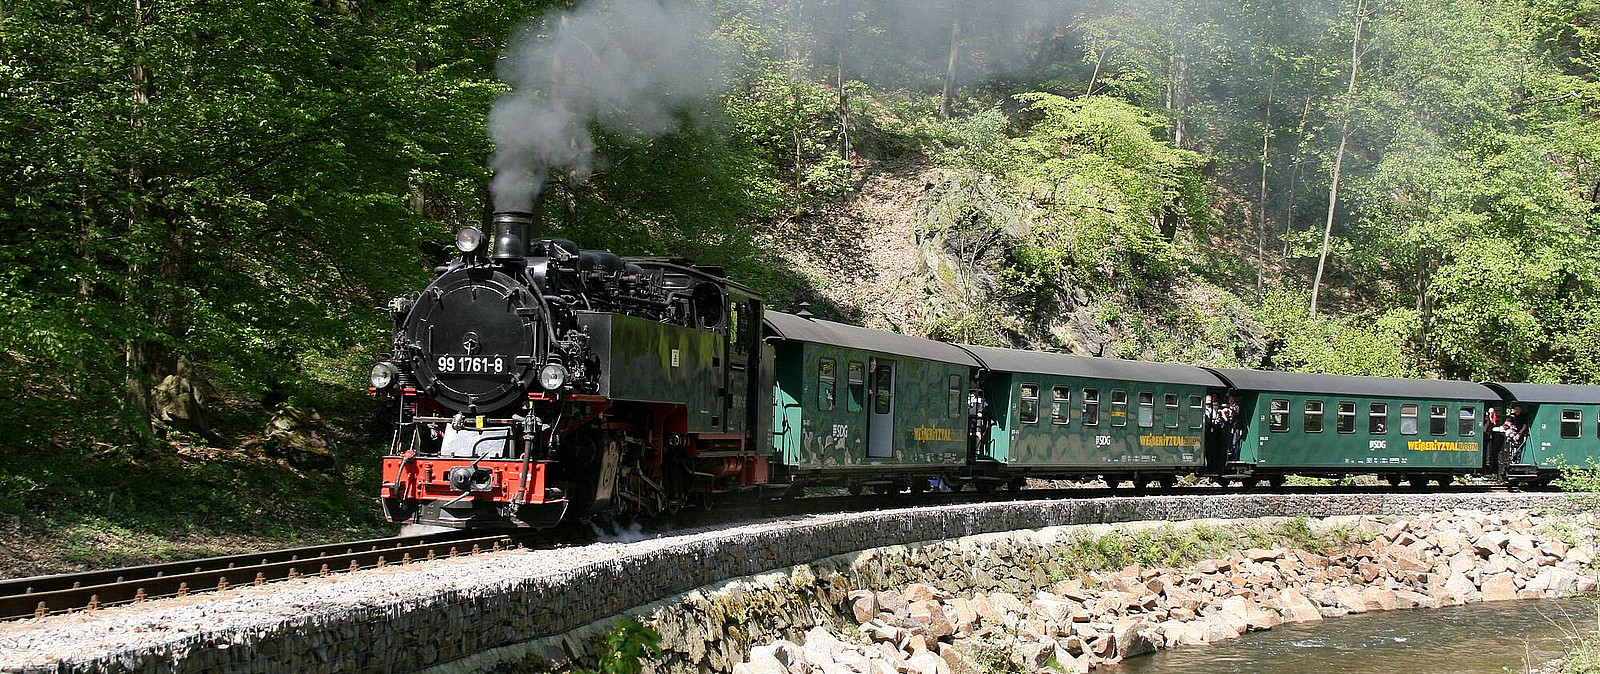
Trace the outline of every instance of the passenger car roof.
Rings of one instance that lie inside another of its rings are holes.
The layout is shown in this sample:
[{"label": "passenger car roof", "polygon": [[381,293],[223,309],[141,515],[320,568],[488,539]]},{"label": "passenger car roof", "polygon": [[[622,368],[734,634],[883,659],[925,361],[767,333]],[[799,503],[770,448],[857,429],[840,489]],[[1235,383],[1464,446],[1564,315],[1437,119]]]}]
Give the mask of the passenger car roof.
[{"label": "passenger car roof", "polygon": [[772,333],[785,340],[838,346],[894,355],[976,367],[981,365],[971,354],[952,344],[869,329],[813,317],[806,318],[792,314],[768,310],[764,312],[765,321]]},{"label": "passenger car roof", "polygon": [[1205,368],[1221,377],[1235,389],[1295,393],[1410,398],[1439,398],[1469,400],[1494,400],[1501,397],[1486,386],[1473,382],[1449,380],[1410,379],[1216,368]]},{"label": "passenger car roof", "polygon": [[1503,393],[1509,398],[1519,402],[1537,403],[1600,404],[1600,386],[1562,385],[1496,382],[1490,382],[1487,386]]},{"label": "passenger car roof", "polygon": [[987,369],[995,371],[1095,378],[1099,379],[1181,384],[1210,387],[1219,387],[1225,385],[1217,376],[1201,368],[1189,365],[1074,355],[1070,354],[967,345],[962,348],[972,353]]}]

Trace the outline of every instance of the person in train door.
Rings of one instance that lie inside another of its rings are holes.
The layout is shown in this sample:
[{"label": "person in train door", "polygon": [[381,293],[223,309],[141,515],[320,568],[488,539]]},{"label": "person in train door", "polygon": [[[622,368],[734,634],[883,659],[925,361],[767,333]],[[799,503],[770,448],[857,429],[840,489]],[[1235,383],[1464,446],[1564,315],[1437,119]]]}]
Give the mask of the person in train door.
[{"label": "person in train door", "polygon": [[1242,408],[1236,396],[1230,394],[1223,409],[1229,440],[1229,461],[1236,461],[1240,460],[1242,441],[1247,425],[1242,418]]}]

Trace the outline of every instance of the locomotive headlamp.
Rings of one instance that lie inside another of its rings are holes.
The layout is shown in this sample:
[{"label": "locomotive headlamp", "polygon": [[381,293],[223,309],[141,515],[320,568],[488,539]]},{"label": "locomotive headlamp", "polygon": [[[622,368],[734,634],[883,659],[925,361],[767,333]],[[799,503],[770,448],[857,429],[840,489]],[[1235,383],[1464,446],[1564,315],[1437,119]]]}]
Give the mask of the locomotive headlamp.
[{"label": "locomotive headlamp", "polygon": [[567,369],[559,363],[552,362],[545,365],[539,370],[539,380],[542,387],[547,390],[553,390],[561,388],[566,382],[568,375]]},{"label": "locomotive headlamp", "polygon": [[476,227],[466,226],[457,231],[455,243],[456,247],[462,252],[468,254],[472,254],[481,250],[485,241],[485,236],[483,232]]},{"label": "locomotive headlamp", "polygon": [[396,379],[398,372],[397,368],[391,363],[387,362],[381,362],[373,366],[369,374],[369,380],[372,386],[377,389],[384,389],[390,386]]}]

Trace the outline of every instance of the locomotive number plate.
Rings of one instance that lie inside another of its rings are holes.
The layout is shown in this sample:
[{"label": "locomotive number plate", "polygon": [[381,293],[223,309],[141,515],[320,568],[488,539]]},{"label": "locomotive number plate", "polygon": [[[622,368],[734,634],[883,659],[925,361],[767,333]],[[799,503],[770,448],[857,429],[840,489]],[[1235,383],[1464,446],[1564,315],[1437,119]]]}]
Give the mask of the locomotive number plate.
[{"label": "locomotive number plate", "polygon": [[505,356],[495,355],[476,356],[460,355],[444,355],[437,357],[435,363],[437,371],[441,373],[457,373],[474,374],[479,373],[500,374],[506,372],[507,365],[513,361]]}]

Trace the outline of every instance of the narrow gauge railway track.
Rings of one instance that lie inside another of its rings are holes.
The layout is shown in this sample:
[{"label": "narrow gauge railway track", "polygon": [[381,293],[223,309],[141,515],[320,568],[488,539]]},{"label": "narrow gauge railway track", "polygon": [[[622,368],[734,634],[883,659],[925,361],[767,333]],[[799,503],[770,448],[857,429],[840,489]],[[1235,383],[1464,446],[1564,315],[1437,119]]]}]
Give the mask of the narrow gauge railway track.
[{"label": "narrow gauge railway track", "polygon": [[503,549],[520,545],[519,536],[465,532],[445,532],[436,534],[377,539],[102,570],[15,579],[0,581],[0,620],[39,617],[52,613],[89,609],[167,597],[177,597],[243,585],[257,585],[305,576],[320,575]]},{"label": "narrow gauge railway track", "polygon": [[[602,535],[580,526],[532,533],[490,533],[463,531],[369,540],[67,574],[0,580],[0,620],[12,620],[109,606],[285,580],[512,549],[531,545],[538,548],[587,543]],[[1293,486],[1240,490],[1201,486],[1164,489],[1090,488],[1027,489],[1014,491],[897,493],[855,496],[827,496],[721,504],[714,508],[685,511],[649,522],[641,535],[654,536],[685,528],[733,524],[757,519],[911,507],[1045,499],[1088,499],[1127,496],[1264,495],[1352,495],[1397,493],[1390,487],[1319,487]],[[1402,491],[1398,493],[1487,493],[1507,490],[1499,485],[1455,485]]]}]

